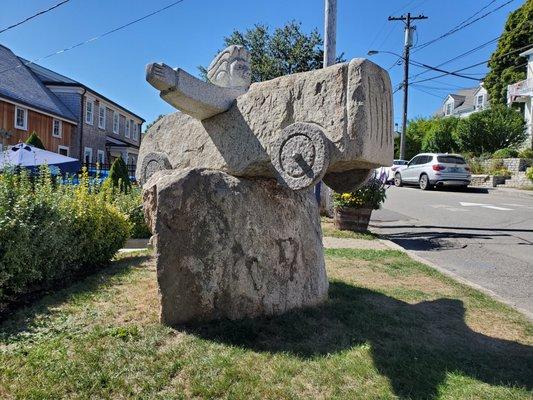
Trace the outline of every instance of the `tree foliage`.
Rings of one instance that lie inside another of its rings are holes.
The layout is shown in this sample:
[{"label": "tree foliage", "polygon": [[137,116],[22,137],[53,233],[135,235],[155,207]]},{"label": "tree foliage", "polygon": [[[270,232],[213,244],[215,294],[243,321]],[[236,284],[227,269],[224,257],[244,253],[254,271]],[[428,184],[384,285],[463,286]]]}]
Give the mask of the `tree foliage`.
[{"label": "tree foliage", "polygon": [[[408,160],[415,156],[417,154],[421,152],[423,139],[428,132],[431,128],[433,123],[433,119],[429,118],[415,118],[417,119],[410,120],[407,126],[406,135],[406,145],[405,158]],[[395,139],[395,157],[398,158],[399,156],[400,136]]]},{"label": "tree foliage", "polygon": [[459,147],[462,151],[469,152],[477,155],[490,152],[491,153],[504,148],[513,148],[521,145],[527,137],[524,120],[521,114],[516,110],[503,106],[493,106],[489,109],[472,114],[466,118],[460,120],[457,125],[456,136]]},{"label": "tree foliage", "polygon": [[459,119],[455,117],[449,117],[445,118],[438,118],[433,121],[427,133],[422,140],[422,151],[427,152],[440,152],[442,153],[459,151],[459,147],[455,135],[456,128],[459,121]]},{"label": "tree foliage", "polygon": [[[302,31],[301,23],[291,21],[281,28],[276,28],[272,33],[267,25],[258,24],[244,32],[235,31],[229,36],[224,38],[224,45],[242,45],[251,53],[251,62],[252,82],[264,81],[289,74],[323,68],[323,40],[317,29],[308,34]],[[205,78],[206,74],[205,67],[198,67]],[[337,62],[344,61],[342,54],[337,58]]]},{"label": "tree foliage", "polygon": [[517,49],[524,49],[533,42],[533,0],[526,0],[522,6],[509,15],[504,28],[504,31],[499,40],[497,47],[488,64],[490,70],[485,78],[484,83],[489,95],[492,104],[506,104],[507,89],[507,85],[522,80],[526,78],[526,68],[524,64],[528,61],[518,55],[522,52]]},{"label": "tree foliage", "polygon": [[25,143],[37,148],[44,150],[46,150],[45,146],[44,145],[39,137],[35,131],[33,131],[26,141]]}]

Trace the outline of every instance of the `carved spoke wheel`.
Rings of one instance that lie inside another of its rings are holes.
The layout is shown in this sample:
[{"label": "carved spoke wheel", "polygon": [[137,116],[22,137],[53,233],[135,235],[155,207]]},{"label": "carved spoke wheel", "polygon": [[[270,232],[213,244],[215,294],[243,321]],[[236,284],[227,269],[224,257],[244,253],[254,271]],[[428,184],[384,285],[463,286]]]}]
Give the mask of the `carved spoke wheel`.
[{"label": "carved spoke wheel", "polygon": [[324,175],[329,165],[329,151],[327,140],[322,130],[318,125],[309,123],[295,123],[288,126],[282,130],[280,135],[273,145],[271,156],[272,163],[278,174],[277,178],[280,183],[289,187],[294,190],[299,190],[307,188],[317,183]]},{"label": "carved spoke wheel", "polygon": [[153,152],[146,154],[142,160],[141,171],[141,184],[145,184],[154,173],[161,170],[166,170],[172,168],[170,163],[166,155],[162,153],[158,152]]}]

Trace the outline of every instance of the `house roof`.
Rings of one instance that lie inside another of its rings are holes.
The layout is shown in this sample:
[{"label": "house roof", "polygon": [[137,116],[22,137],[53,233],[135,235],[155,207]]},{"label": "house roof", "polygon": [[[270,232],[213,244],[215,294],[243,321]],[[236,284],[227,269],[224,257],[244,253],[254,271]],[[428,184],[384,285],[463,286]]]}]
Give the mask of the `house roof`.
[{"label": "house roof", "polygon": [[[132,115],[145,122],[145,119],[120,105],[94,90],[88,87],[82,83],[50,70],[37,64],[31,63],[29,67],[39,78],[46,85],[68,86],[73,87],[79,87],[85,89],[89,92],[120,109]],[[27,62],[24,58],[19,57],[20,61]]]},{"label": "house roof", "polygon": [[519,54],[519,56],[525,57],[528,56],[533,55],[533,47],[531,47],[531,48]]},{"label": "house roof", "polygon": [[0,97],[7,99],[20,104],[67,120],[76,124],[76,118],[70,110],[57,98],[53,92],[44,85],[41,81],[27,66],[20,62],[19,58],[9,49],[0,44]]}]

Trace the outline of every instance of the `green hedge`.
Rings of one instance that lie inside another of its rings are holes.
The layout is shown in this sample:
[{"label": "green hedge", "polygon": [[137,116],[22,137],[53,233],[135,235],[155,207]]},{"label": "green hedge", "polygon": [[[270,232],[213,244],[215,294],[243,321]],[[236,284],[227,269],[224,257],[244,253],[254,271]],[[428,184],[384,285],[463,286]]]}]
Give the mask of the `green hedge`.
[{"label": "green hedge", "polygon": [[19,174],[7,173],[0,174],[0,308],[12,299],[58,282],[79,272],[86,272],[105,266],[124,244],[129,234],[130,227],[126,216],[121,212],[93,187],[86,176],[82,177],[79,185],[54,185],[47,169],[43,169],[39,177],[31,178],[23,171]]}]

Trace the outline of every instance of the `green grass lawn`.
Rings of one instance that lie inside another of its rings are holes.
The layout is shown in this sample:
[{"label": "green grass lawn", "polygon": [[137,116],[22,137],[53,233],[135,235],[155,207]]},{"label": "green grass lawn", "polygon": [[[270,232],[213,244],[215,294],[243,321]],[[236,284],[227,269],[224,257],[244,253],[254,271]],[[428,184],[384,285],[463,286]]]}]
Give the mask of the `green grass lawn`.
[{"label": "green grass lawn", "polygon": [[281,316],[251,320],[211,322],[172,329],[158,324],[158,296],[153,261],[146,255],[128,255],[117,261],[109,268],[19,311],[0,325],[0,398],[39,399],[79,398],[90,399],[299,399],[531,399],[533,386],[533,325],[520,314],[478,292],[454,281],[396,251],[326,249],[326,258],[330,284],[330,299],[320,307],[291,312]]},{"label": "green grass lawn", "polygon": [[357,239],[372,240],[377,238],[377,236],[369,231],[363,232],[356,232],[344,230],[339,230],[335,228],[332,218],[325,217],[321,217],[321,223],[323,236],[333,237],[338,238],[350,238]]}]

